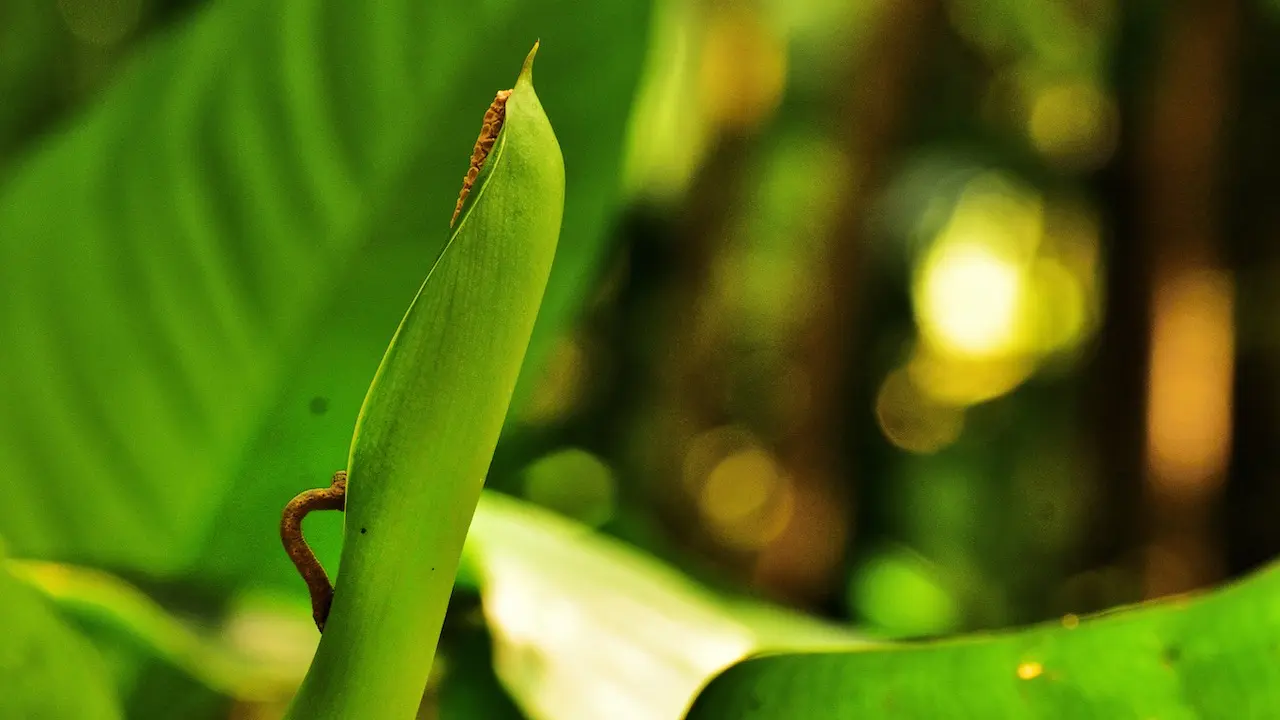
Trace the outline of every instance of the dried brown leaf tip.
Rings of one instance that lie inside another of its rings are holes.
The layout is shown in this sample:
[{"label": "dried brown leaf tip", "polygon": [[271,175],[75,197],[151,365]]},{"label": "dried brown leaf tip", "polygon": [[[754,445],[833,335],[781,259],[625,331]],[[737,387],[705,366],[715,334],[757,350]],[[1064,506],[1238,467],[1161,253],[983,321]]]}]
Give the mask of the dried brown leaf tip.
[{"label": "dried brown leaf tip", "polygon": [[481,131],[473,149],[469,167],[449,227],[454,225],[477,177],[501,130],[505,117],[505,105],[512,90],[504,90],[497,93],[493,102],[485,113]]}]

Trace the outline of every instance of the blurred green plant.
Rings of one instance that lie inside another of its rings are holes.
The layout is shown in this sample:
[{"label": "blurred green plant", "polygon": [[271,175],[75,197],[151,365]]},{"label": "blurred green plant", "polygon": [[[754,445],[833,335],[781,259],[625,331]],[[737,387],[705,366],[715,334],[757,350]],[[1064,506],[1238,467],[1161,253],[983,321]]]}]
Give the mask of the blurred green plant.
[{"label": "blurred green plant", "polygon": [[[197,683],[225,697],[248,702],[269,701],[295,689],[299,675],[285,662],[248,652],[225,639],[210,638],[178,619],[137,588],[112,575],[93,569],[41,561],[9,560],[5,566],[13,578],[31,587],[18,590],[29,593],[32,588],[47,597],[72,626],[93,638],[105,657],[115,661],[107,664],[119,688],[133,688],[138,678],[126,676],[136,671],[140,663],[130,661],[130,655],[156,659],[193,679]],[[44,641],[56,644],[55,635],[47,635]],[[135,708],[130,715],[140,715]]]},{"label": "blurred green plant", "polygon": [[[64,623],[36,590],[12,577],[5,565],[0,566],[0,717],[51,720],[74,717],[89,720],[108,720],[122,716],[115,689],[111,684],[106,665],[90,644]],[[0,545],[0,560],[4,557]]]}]

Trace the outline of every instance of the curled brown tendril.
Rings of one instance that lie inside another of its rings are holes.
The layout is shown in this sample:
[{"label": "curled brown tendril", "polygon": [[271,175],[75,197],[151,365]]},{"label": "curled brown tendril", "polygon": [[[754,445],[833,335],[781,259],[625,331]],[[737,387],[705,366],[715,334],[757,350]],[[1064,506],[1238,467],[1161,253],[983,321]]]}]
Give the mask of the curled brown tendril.
[{"label": "curled brown tendril", "polygon": [[310,512],[317,510],[344,510],[347,479],[347,471],[339,471],[333,475],[330,487],[307,490],[294,497],[284,508],[281,522],[280,533],[284,548],[305,582],[310,593],[314,619],[318,628],[322,633],[332,602],[334,590],[324,569],[303,537],[302,520]]}]

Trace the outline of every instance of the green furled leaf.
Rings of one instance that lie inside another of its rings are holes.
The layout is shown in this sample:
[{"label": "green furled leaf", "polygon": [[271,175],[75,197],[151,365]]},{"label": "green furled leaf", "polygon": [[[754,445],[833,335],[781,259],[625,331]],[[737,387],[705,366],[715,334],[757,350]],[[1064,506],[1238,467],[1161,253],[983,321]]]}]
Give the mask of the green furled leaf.
[{"label": "green furled leaf", "polygon": [[532,85],[531,68],[536,45],[505,104],[505,121],[453,235],[401,323],[372,382],[356,426],[348,471],[343,553],[334,601],[317,653],[293,707],[292,718],[412,718],[426,684],[465,539],[508,408],[552,264],[563,210],[564,168],[559,146]]},{"label": "green furled leaf", "polygon": [[22,718],[28,720],[63,720],[69,718],[88,720],[104,720],[121,717],[118,701],[108,679],[103,660],[85,640],[66,626],[38,592],[9,575],[4,565],[0,562],[0,718]]},{"label": "green furled leaf", "polygon": [[[377,2],[218,0],[146,45],[85,114],[7,172],[0,199],[0,374],[0,445],[8,470],[1,479],[0,529],[16,554],[139,571],[154,579],[202,574],[209,587],[264,581],[300,593],[303,588],[280,549],[275,526],[287,499],[342,467],[363,393],[408,302],[440,249],[475,128],[474,108],[483,108],[536,36],[555,48],[541,57],[542,96],[555,111],[570,168],[565,231],[556,266],[580,269],[599,249],[615,198],[621,139],[644,43],[648,0],[583,5],[562,0],[388,0]],[[322,558],[336,557],[338,518],[320,518],[309,532]],[[582,272],[556,270],[555,285],[584,283]],[[535,334],[534,349],[551,341],[557,327]]]},{"label": "green furled leaf", "polygon": [[752,652],[799,648],[864,646],[867,642],[851,630],[755,601],[720,596],[645,553],[537,507],[494,493],[485,493],[476,514],[465,552],[466,577],[479,586],[494,643],[495,669],[510,693],[529,717],[550,720],[623,720],[678,717],[708,677]]},{"label": "green furled leaf", "polygon": [[991,718],[1224,719],[1280,717],[1280,571],[1273,568],[1234,585],[1201,597],[1180,598],[1112,612],[1090,619],[1052,624],[1015,632],[909,645],[878,651],[782,655],[746,660],[715,679],[701,694],[688,716],[692,720],[824,718],[838,719]]}]

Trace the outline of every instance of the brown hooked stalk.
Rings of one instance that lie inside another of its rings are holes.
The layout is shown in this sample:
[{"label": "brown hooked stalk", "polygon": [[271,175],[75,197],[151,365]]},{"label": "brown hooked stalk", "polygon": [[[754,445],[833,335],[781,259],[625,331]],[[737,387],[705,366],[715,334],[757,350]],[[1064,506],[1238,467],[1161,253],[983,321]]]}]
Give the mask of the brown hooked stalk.
[{"label": "brown hooked stalk", "polygon": [[306,584],[310,593],[314,619],[318,628],[322,633],[333,599],[334,589],[324,569],[303,537],[302,520],[310,512],[317,510],[344,510],[347,479],[347,471],[339,471],[334,474],[330,487],[307,490],[294,497],[286,506],[283,512],[280,530],[281,537],[285,550]]}]

